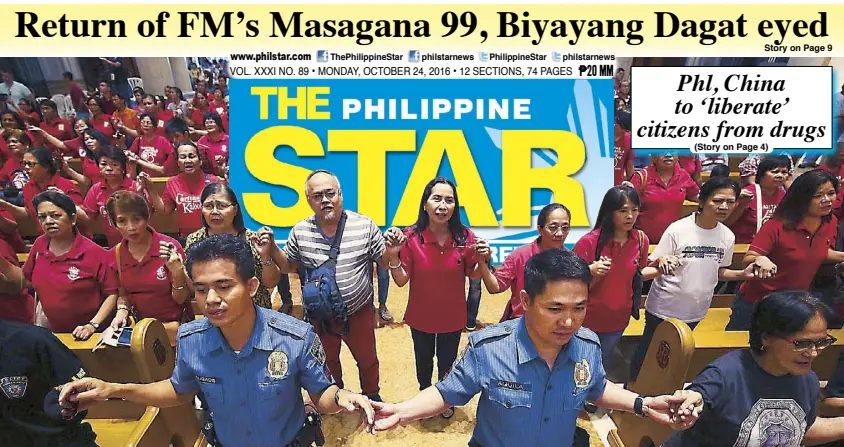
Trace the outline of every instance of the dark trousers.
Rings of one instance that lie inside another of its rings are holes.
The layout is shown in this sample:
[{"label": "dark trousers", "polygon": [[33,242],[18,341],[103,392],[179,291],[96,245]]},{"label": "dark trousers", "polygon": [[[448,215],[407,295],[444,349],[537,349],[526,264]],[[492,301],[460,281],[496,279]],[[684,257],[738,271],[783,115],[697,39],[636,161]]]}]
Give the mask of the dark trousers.
[{"label": "dark trousers", "polygon": [[479,309],[481,294],[481,278],[469,281],[469,288],[467,296],[467,327],[471,326],[475,326]]},{"label": "dark trousers", "polygon": [[436,354],[437,362],[438,379],[442,380],[452,367],[456,359],[462,330],[450,333],[432,334],[424,332],[411,328],[411,333],[414,346],[417,379],[419,384],[419,389],[423,390],[431,386],[431,379],[433,371],[433,359]]},{"label": "dark trousers", "polygon": [[[634,382],[638,376],[652,339],[657,328],[664,320],[661,318],[646,311],[645,314],[645,326],[643,331],[643,335],[631,360],[630,367],[630,377],[629,382]],[[699,322],[686,323],[693,331]]]},{"label": "dark trousers", "polygon": [[278,292],[280,295],[283,305],[292,304],[292,294],[290,288],[290,280],[288,274],[281,273],[277,288]]},{"label": "dark trousers", "polygon": [[390,282],[390,275],[388,271],[377,263],[375,263],[376,269],[378,289],[378,301],[380,306],[385,306],[387,301]]}]

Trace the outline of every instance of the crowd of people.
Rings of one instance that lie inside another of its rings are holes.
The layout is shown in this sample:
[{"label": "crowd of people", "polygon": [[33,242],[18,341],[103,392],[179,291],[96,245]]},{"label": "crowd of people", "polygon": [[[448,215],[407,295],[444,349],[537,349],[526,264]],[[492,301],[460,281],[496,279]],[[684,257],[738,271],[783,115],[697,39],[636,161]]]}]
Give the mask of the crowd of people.
[{"label": "crowd of people", "polygon": [[[480,393],[477,423],[469,446],[568,445],[576,442],[575,420],[581,411],[598,407],[631,412],[680,430],[666,445],[762,445],[770,434],[758,430],[759,419],[777,413],[780,445],[819,444],[844,438],[844,421],[817,416],[820,385],[810,366],[819,353],[837,341],[828,333],[841,319],[839,267],[844,260],[844,231],[840,231],[844,146],[820,168],[798,173],[788,155],[749,157],[739,166],[741,182],[732,181],[727,162],[663,153],[637,168],[629,143],[629,82],[618,81],[615,185],[606,192],[592,230],[566,249],[573,215],[563,203],[548,203],[537,216],[537,239],[513,251],[498,268],[491,265],[491,245],[460,220],[459,186],[445,176],[432,179],[422,191],[416,223],[383,231],[368,217],[345,208],[340,180],[331,172],[316,169],[307,178],[303,193],[314,214],[295,225],[281,248],[270,228],[246,229],[238,197],[228,184],[227,89],[224,77],[209,92],[206,79],[196,79],[196,96],[189,101],[173,86],[161,98],[136,90],[134,100],[113,92],[107,80],[100,83],[98,95],[87,98],[88,118],[61,119],[49,100],[40,102],[36,114],[2,113],[4,200],[0,201],[0,338],[37,323],[84,341],[107,328],[120,328],[139,318],[158,318],[177,342],[176,367],[170,380],[144,385],[111,384],[94,378],[60,377],[49,393],[59,400],[63,423],[49,422],[90,439],[77,412],[94,401],[117,397],[165,408],[198,398],[212,413],[206,432],[219,445],[291,445],[305,418],[301,387],[319,412],[362,411],[371,433],[427,417],[451,418],[458,407]],[[736,293],[727,331],[749,331],[749,347],[717,359],[687,389],[663,396],[640,396],[606,379],[606,371],[641,296],[646,295],[644,333],[630,361],[629,383],[635,381],[658,324],[673,317],[693,328],[704,319],[718,289]],[[384,302],[390,278],[396,287],[409,287],[404,322],[410,329],[419,395],[397,404],[382,401],[375,319],[392,320]],[[489,293],[510,293],[499,324],[474,332],[482,282]],[[339,354],[344,342],[357,363],[362,393],[345,390]],[[14,228],[26,218],[38,223],[39,233],[22,268],[16,261],[22,243]],[[308,324],[291,317],[290,274],[299,274]],[[151,215],[175,215],[179,234],[165,235],[151,227]],[[844,370],[840,368],[823,397],[843,397]],[[0,430],[38,423],[31,413],[28,419],[0,418]],[[58,432],[31,431],[31,445],[48,445]],[[732,269],[735,244],[749,244],[741,269]],[[170,177],[162,194],[151,186],[151,177]],[[82,158],[82,173],[70,168],[67,157]],[[695,202],[698,209],[684,217],[684,202]],[[468,345],[459,353],[461,333],[469,330]],[[273,289],[282,301],[279,312],[273,311]],[[93,224],[102,223],[104,235],[90,233]],[[206,318],[194,319],[193,300]],[[374,306],[376,271],[380,305]]]}]

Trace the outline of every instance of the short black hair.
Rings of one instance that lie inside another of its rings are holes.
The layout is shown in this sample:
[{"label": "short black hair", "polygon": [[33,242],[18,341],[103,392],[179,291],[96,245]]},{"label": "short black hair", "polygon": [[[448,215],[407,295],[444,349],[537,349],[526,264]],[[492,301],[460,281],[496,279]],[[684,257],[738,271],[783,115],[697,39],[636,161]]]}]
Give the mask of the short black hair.
[{"label": "short black hair", "polygon": [[711,178],[702,185],[700,189],[698,201],[699,205],[699,210],[703,209],[703,204],[717,191],[721,189],[732,189],[737,199],[740,191],[738,184],[733,180],[728,177],[727,178],[721,177],[714,177],[716,178]]},{"label": "short black hair", "polygon": [[47,170],[51,177],[55,175],[58,171],[52,152],[50,150],[43,147],[31,147],[26,152],[32,155],[36,160],[38,164]]},{"label": "short black hair", "polygon": [[755,177],[756,184],[761,184],[761,180],[767,172],[780,168],[788,169],[790,165],[788,158],[776,156],[774,157],[767,157],[760,161],[757,167],[757,171]]},{"label": "short black hair", "polygon": [[818,298],[806,290],[779,290],[769,294],[756,304],[749,333],[749,342],[751,350],[758,354],[762,353],[762,339],[767,336],[782,337],[789,337],[803,329],[812,317],[819,314],[828,322],[832,319],[833,315],[829,307]]},{"label": "short black hair", "polygon": [[221,234],[206,237],[191,245],[187,251],[186,270],[191,279],[194,279],[192,268],[194,264],[221,259],[229,260],[235,263],[237,273],[244,282],[256,276],[253,254],[249,243],[243,238],[229,234]]},{"label": "short black hair", "polygon": [[76,205],[70,197],[62,193],[50,190],[37,194],[32,200],[33,207],[37,213],[38,208],[41,203],[47,202],[51,203],[60,208],[68,214],[68,216],[72,216],[76,215]]},{"label": "short black hair", "polygon": [[73,80],[73,73],[69,71],[65,71],[64,73],[63,71],[63,78],[67,80]]},{"label": "short black hair", "polygon": [[710,178],[729,178],[730,170],[729,166],[725,164],[717,163],[712,168],[710,172]]},{"label": "short black hair", "polygon": [[588,264],[581,257],[566,249],[549,249],[541,252],[531,257],[526,264],[524,274],[524,289],[528,295],[530,302],[534,301],[535,297],[544,292],[548,282],[566,280],[578,280],[584,282],[588,289],[592,279]]},{"label": "short black hair", "polygon": [[175,117],[168,120],[164,127],[165,134],[174,134],[183,135],[189,131],[187,123],[183,119]]}]

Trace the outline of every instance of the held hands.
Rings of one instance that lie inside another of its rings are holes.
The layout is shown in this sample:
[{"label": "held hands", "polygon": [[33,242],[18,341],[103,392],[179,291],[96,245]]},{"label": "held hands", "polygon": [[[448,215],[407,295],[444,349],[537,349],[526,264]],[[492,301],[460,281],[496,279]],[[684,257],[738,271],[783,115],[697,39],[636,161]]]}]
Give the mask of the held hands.
[{"label": "held hands", "polygon": [[268,227],[264,226],[253,236],[252,241],[258,249],[261,258],[265,260],[271,257],[275,243],[273,230]]},{"label": "held hands", "polygon": [[370,433],[374,434],[376,432],[390,430],[400,425],[401,419],[396,404],[384,402],[373,402],[371,404],[375,410],[374,423],[370,429]]},{"label": "held hands", "polygon": [[690,428],[698,419],[703,408],[703,397],[698,393],[690,391],[681,390],[675,392],[674,395],[666,395],[644,398],[643,406],[644,414],[651,419],[660,424],[669,426],[675,430],[684,430]]},{"label": "held hands", "polygon": [[474,248],[480,265],[485,266],[491,257],[491,251],[490,246],[488,240],[481,238],[476,238]]},{"label": "held hands", "polygon": [[399,255],[401,248],[407,240],[406,236],[398,227],[390,227],[384,234],[385,241],[387,245],[386,249],[391,258],[397,257]]},{"label": "held hands", "polygon": [[666,256],[658,258],[658,268],[661,274],[666,275],[673,275],[677,268],[681,266],[681,262],[678,257],[671,255]]},{"label": "held hands", "polygon": [[766,279],[776,275],[777,271],[777,266],[771,260],[764,256],[758,256],[754,261],[748,268],[751,268],[753,270],[752,277],[760,279]]},{"label": "held hands", "polygon": [[739,196],[739,201],[743,203],[747,203],[754,198],[754,193],[748,190],[744,189],[742,189]]},{"label": "held hands", "polygon": [[59,395],[59,404],[66,409],[75,408],[78,404],[78,411],[82,411],[94,403],[100,401],[104,401],[110,397],[113,390],[113,385],[98,379],[92,378],[85,378],[68,383],[63,386]]},{"label": "held hands", "polygon": [[142,194],[146,191],[149,191],[151,184],[151,179],[147,173],[141,171],[138,175],[135,181],[135,185],[136,185],[135,189],[138,194]]},{"label": "held hands", "polygon": [[373,408],[373,403],[365,396],[342,389],[338,390],[337,401],[336,401],[341,410],[347,413],[353,413],[361,411],[365,417],[365,421],[367,425],[367,431],[374,434],[373,426],[375,422],[375,411]]},{"label": "held hands", "polygon": [[609,272],[611,268],[611,263],[612,261],[609,257],[601,256],[600,258],[590,265],[590,270],[593,276],[599,277],[603,277]]}]

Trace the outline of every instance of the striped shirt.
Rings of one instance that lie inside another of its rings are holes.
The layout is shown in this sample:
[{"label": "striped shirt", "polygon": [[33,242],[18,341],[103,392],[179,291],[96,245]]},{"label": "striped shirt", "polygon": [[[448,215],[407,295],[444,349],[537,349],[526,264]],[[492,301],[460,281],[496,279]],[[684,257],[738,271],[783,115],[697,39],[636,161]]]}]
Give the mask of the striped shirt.
[{"label": "striped shirt", "polygon": [[[336,269],[336,281],[350,316],[371,302],[374,296],[373,283],[373,262],[379,259],[385,251],[384,239],[378,226],[368,217],[351,211],[344,211],[346,218]],[[289,261],[314,269],[328,260],[332,240],[324,236],[317,223],[314,215],[294,225],[284,249]]]}]

